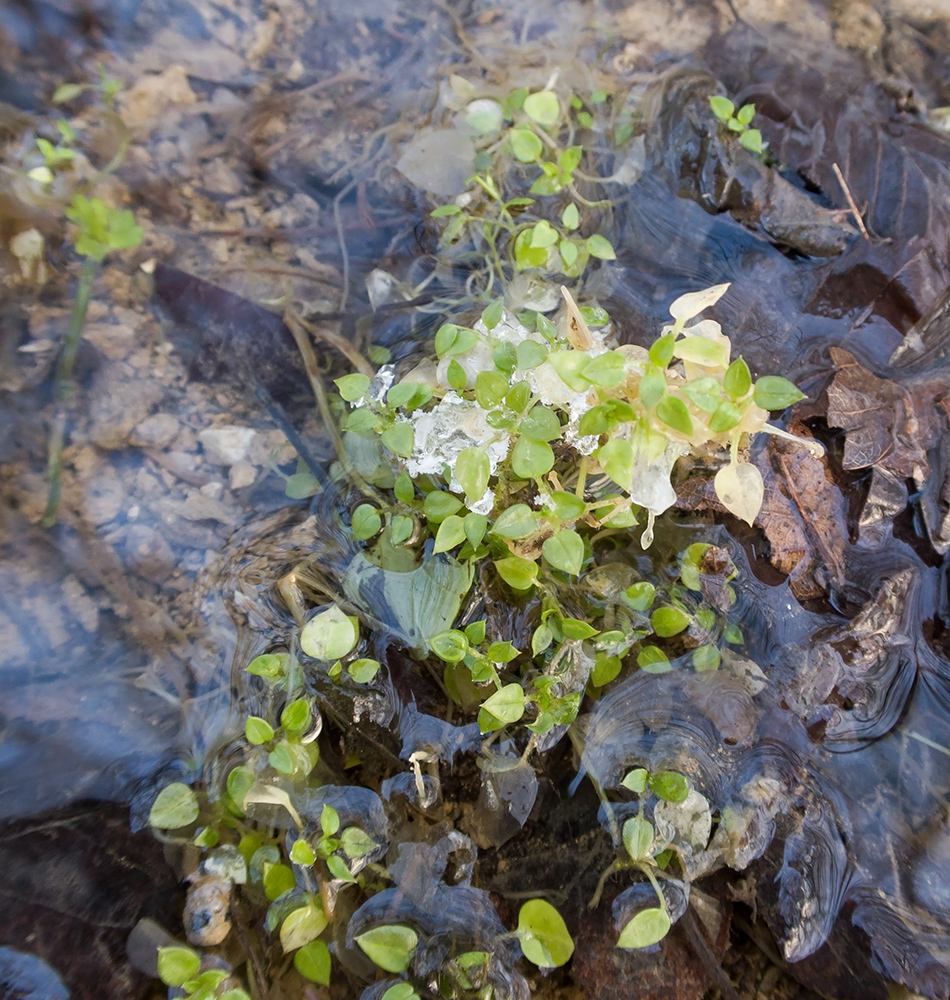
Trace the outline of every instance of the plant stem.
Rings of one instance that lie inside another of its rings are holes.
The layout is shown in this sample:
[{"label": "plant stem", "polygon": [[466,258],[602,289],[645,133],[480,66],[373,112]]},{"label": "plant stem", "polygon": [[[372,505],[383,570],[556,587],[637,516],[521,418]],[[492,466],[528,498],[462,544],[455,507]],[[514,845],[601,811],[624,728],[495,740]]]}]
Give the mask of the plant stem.
[{"label": "plant stem", "polygon": [[41,523],[45,527],[51,527],[56,523],[61,494],[62,456],[65,440],[66,413],[65,403],[72,393],[72,377],[75,360],[84,325],[92,290],[100,262],[88,256],[82,264],[77,292],[61,354],[55,371],[55,396],[57,405],[49,433],[47,466],[48,488],[48,499]]}]

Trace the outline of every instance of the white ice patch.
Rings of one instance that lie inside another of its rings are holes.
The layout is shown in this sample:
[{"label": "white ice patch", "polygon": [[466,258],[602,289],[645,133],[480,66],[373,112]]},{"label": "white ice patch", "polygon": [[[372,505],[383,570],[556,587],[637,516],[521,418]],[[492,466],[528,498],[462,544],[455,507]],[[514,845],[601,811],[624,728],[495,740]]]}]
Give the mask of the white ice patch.
[{"label": "white ice patch", "polygon": [[[448,392],[431,411],[414,411],[410,418],[414,433],[413,453],[406,463],[406,470],[411,477],[422,475],[441,475],[445,466],[453,469],[459,454],[467,447],[482,447],[488,457],[492,475],[507,456],[510,442],[508,433],[490,428],[486,419],[487,414],[476,402],[464,399],[454,392]],[[453,478],[452,489],[461,489]],[[483,504],[484,498],[477,503]]]}]

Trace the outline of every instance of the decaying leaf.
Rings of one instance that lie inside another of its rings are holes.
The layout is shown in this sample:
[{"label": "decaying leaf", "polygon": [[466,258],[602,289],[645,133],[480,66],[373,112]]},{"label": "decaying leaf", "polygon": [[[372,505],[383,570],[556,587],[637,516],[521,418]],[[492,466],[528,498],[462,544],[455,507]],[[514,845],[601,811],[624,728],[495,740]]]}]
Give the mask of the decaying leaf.
[{"label": "decaying leaf", "polygon": [[828,423],[847,432],[843,465],[846,470],[879,466],[903,478],[912,478],[921,486],[931,472],[927,452],[934,444],[941,429],[932,395],[922,391],[916,393],[899,382],[878,378],[861,366],[849,352],[833,347],[830,353],[837,370],[835,377],[828,389]]}]

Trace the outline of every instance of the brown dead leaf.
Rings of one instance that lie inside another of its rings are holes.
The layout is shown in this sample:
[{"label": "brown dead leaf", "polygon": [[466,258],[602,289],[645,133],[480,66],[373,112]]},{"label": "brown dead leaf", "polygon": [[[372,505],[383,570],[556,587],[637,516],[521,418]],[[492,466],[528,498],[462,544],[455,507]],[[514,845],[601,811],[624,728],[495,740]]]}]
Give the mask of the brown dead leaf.
[{"label": "brown dead leaf", "polygon": [[[840,585],[844,580],[845,549],[847,542],[847,513],[845,501],[830,476],[825,460],[816,458],[806,449],[784,440],[772,438],[758,460],[766,486],[763,507],[755,523],[764,531],[771,544],[770,560],[775,568],[789,575],[790,588],[800,601],[827,593],[831,585]],[[792,425],[789,430],[805,437],[805,427]]]},{"label": "brown dead leaf", "polygon": [[[816,458],[804,447],[773,437],[754,460],[764,480],[764,501],[753,525],[764,533],[770,544],[769,560],[776,570],[787,576],[793,593],[801,601],[821,596],[844,581],[845,551],[848,539],[846,503],[830,475],[825,460]],[[677,485],[677,506],[683,509],[727,512],[715,495],[712,479],[695,476]],[[794,422],[788,430],[807,440],[810,436],[805,426]]]},{"label": "brown dead leaf", "polygon": [[829,403],[827,418],[829,425],[842,428],[847,434],[843,464],[845,469],[880,467],[902,478],[913,478],[919,486],[928,478],[931,469],[927,453],[937,440],[939,425],[932,395],[923,391],[915,392],[899,382],[878,378],[861,366],[849,352],[833,347],[830,354],[838,372],[827,391]]}]

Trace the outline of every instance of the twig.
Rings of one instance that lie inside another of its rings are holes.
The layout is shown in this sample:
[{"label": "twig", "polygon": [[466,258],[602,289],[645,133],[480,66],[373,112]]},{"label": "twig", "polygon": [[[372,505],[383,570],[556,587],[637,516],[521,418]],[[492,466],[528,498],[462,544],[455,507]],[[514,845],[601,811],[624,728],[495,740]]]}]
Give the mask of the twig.
[{"label": "twig", "polygon": [[832,168],[841,186],[853,216],[860,231],[866,240],[870,241],[870,237],[863,220],[847,184],[837,163],[833,163]]}]

